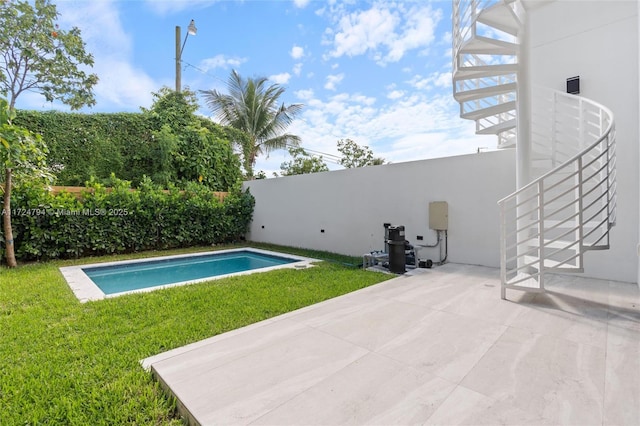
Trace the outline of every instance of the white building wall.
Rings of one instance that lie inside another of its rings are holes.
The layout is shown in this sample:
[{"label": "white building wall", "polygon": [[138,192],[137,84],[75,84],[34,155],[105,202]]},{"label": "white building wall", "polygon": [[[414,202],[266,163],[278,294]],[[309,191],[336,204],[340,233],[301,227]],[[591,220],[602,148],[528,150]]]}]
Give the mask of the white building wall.
[{"label": "white building wall", "polygon": [[[435,242],[435,232],[428,229],[428,202],[446,200],[449,204],[449,261],[499,267],[499,213],[496,201],[515,190],[515,154],[513,150],[479,154],[249,182],[245,184],[256,198],[254,217],[248,238],[252,240],[357,255],[382,248],[385,222],[406,226],[407,240],[417,245],[416,235],[423,235],[425,244]],[[530,10],[531,45],[530,72],[533,84],[565,90],[566,78],[580,75],[582,95],[608,106],[616,116],[618,152],[618,209],[617,224],[611,233],[611,250],[590,252],[585,255],[585,276],[632,282],[637,282],[640,275],[638,260],[638,242],[640,238],[639,103],[640,20],[637,1],[557,1],[552,3],[540,2]],[[430,248],[420,257],[437,259],[437,252]]]},{"label": "white building wall", "polygon": [[566,78],[580,75],[580,95],[589,98],[610,108],[615,116],[617,128],[617,169],[618,197],[617,224],[611,235],[611,250],[588,252],[585,257],[585,276],[634,282],[638,281],[638,259],[637,250],[639,231],[639,127],[639,90],[638,1],[558,1],[530,9],[531,49],[531,64],[530,75],[534,85],[545,86],[564,91],[566,87]]},{"label": "white building wall", "polygon": [[[415,238],[419,235],[424,236],[423,244],[433,244],[436,240],[436,232],[428,229],[428,204],[433,201],[447,201],[449,211],[449,261],[499,267],[499,213],[497,201],[515,190],[515,150],[501,151],[312,174],[253,181],[245,183],[257,200],[253,220],[248,238],[254,241],[301,247],[353,255],[359,255],[383,248],[384,233],[383,222],[405,226],[407,239],[414,245],[421,243]],[[420,258],[438,260],[439,253],[434,249],[424,249],[419,252]]]}]

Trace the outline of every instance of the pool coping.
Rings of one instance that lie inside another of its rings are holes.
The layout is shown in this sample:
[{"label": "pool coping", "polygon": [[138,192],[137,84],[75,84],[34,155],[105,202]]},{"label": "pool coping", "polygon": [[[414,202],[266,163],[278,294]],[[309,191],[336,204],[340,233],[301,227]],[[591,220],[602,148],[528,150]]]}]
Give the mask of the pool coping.
[{"label": "pool coping", "polygon": [[[233,276],[247,275],[255,273],[267,272],[278,269],[303,269],[313,266],[312,263],[321,260],[290,254],[248,247],[242,248],[173,255],[161,256],[146,258],[77,265],[58,268],[75,296],[83,303],[117,297],[130,294],[143,293],[184,285],[200,283]],[[192,257],[205,256],[213,254],[232,253],[241,251],[247,251],[261,254],[288,258],[298,260],[295,262],[256,269],[185,281],[146,288],[110,294],[105,294],[86,274],[83,269],[95,267],[104,267],[148,262],[152,260],[165,260]]]}]

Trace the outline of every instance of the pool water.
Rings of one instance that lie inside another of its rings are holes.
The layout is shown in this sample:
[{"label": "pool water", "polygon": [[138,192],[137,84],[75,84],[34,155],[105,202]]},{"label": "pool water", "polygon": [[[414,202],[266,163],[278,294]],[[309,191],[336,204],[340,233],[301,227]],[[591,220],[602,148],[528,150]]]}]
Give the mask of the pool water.
[{"label": "pool water", "polygon": [[203,279],[207,278],[287,264],[300,261],[296,259],[249,251],[235,251],[224,253],[216,253],[183,257],[106,266],[82,267],[83,272],[107,295]]}]

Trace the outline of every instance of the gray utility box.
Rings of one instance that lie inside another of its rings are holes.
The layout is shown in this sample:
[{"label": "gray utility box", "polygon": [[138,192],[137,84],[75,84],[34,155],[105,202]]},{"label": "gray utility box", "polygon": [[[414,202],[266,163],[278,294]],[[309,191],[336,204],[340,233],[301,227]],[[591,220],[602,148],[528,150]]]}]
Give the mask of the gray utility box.
[{"label": "gray utility box", "polygon": [[448,203],[444,201],[440,201],[436,202],[429,202],[429,228],[433,230],[443,231],[444,230],[448,230]]}]

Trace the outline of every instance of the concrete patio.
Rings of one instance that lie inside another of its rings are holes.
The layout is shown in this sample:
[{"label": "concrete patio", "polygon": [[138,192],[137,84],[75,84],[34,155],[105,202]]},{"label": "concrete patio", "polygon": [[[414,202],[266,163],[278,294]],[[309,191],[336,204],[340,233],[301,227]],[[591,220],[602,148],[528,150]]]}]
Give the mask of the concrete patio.
[{"label": "concrete patio", "polygon": [[508,301],[500,300],[499,271],[491,268],[451,264],[429,270],[420,270],[365,289],[146,359],[142,362],[177,400],[180,411],[193,425],[245,424],[298,425],[383,424],[640,425],[640,293],[637,285],[569,276],[550,275],[546,294],[507,293]]}]

